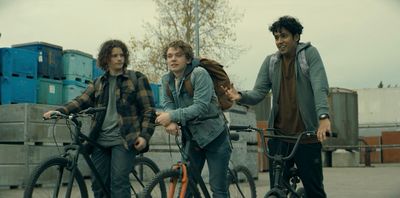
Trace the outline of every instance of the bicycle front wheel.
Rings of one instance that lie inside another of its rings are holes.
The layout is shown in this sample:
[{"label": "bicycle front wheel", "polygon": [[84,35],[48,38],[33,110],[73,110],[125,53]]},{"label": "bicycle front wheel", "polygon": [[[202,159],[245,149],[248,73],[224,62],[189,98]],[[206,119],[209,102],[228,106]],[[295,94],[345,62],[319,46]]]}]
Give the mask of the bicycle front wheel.
[{"label": "bicycle front wheel", "polygon": [[[132,193],[132,197],[137,197],[138,193],[142,191],[143,191],[144,188],[146,184],[150,182],[152,178],[154,178],[156,174],[160,171],[156,163],[149,158],[141,156],[137,156],[139,157],[136,157],[133,164],[134,164],[130,176],[130,180]],[[155,188],[153,193],[159,195],[158,197],[165,197],[166,195],[166,188],[164,182],[157,184],[157,188]]]},{"label": "bicycle front wheel", "polygon": [[297,187],[296,194],[294,194],[290,193],[289,196],[291,198],[303,198],[307,197],[305,195],[305,189],[303,187],[299,187],[298,189]]},{"label": "bicycle front wheel", "polygon": [[[71,172],[72,170],[70,165],[71,162],[64,158],[57,156],[50,158],[39,165],[31,174],[27,181],[24,193],[24,198],[36,198],[59,197],[67,197],[66,195],[68,187],[68,181],[70,178]],[[73,180],[70,198],[71,197],[78,197],[87,198],[88,196],[86,185],[83,178],[81,173],[77,167],[76,168]]]},{"label": "bicycle front wheel", "polygon": [[[172,193],[176,196],[178,196],[180,192],[180,188],[181,184],[179,184],[180,179],[179,179],[181,175],[180,170],[168,169],[160,172],[148,183],[141,193],[139,197],[144,198],[166,198],[168,193],[169,194],[173,194]],[[192,193],[190,197],[201,198],[200,193],[195,185],[192,180],[189,180],[188,186],[188,190]],[[159,185],[163,183],[169,185],[167,190],[167,194],[161,196],[157,194],[157,190]],[[170,182],[170,181],[174,179],[178,179],[178,183],[175,188],[172,188]]]},{"label": "bicycle front wheel", "polygon": [[230,173],[228,177],[229,181],[229,194],[231,198],[256,198],[256,188],[254,180],[248,168],[244,166],[236,166]]}]

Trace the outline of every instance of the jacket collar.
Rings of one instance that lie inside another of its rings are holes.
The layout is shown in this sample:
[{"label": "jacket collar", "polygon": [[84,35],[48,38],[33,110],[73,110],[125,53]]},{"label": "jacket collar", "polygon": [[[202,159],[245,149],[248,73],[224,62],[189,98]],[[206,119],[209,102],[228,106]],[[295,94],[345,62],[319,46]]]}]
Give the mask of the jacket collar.
[{"label": "jacket collar", "polygon": [[[190,62],[192,63],[187,64],[183,74],[184,78],[186,78],[194,69],[196,67],[200,65],[200,59],[196,58],[192,58],[194,59]],[[169,75],[170,79],[174,79],[175,77],[174,75],[170,70]]]},{"label": "jacket collar", "polygon": [[[304,42],[299,42],[299,43],[296,48],[296,57],[299,53],[299,52],[309,47],[310,45],[311,47],[311,43],[310,42],[302,43]],[[279,56],[280,58],[281,54],[278,50],[275,54],[276,54],[278,58]]]},{"label": "jacket collar", "polygon": [[311,43],[309,42],[305,42],[307,43],[300,42],[297,46],[296,51],[296,55],[301,51],[309,47],[310,45],[311,47]]},{"label": "jacket collar", "polygon": [[[110,75],[109,71],[106,71],[100,78],[102,82],[106,81],[106,79],[107,81]],[[125,78],[129,78],[128,70],[126,69],[124,69],[122,74],[119,76],[123,76]]]}]

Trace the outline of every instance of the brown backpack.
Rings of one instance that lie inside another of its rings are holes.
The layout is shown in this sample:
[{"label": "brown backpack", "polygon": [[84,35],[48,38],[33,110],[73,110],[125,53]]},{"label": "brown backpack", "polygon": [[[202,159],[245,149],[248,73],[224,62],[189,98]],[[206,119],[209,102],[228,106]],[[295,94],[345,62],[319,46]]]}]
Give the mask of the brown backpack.
[{"label": "brown backpack", "polygon": [[[210,76],[213,81],[215,93],[216,93],[219,103],[220,108],[223,110],[230,109],[228,108],[232,107],[233,103],[225,94],[225,93],[224,89],[220,87],[222,86],[227,87],[231,87],[231,83],[227,74],[224,70],[222,65],[216,61],[204,58],[200,59],[200,66],[207,70]],[[183,85],[185,89],[192,98],[194,94],[193,91],[193,87],[190,79],[191,73],[185,78],[184,85]],[[171,90],[170,90],[168,86],[166,86],[166,92],[169,97],[172,98]]]}]

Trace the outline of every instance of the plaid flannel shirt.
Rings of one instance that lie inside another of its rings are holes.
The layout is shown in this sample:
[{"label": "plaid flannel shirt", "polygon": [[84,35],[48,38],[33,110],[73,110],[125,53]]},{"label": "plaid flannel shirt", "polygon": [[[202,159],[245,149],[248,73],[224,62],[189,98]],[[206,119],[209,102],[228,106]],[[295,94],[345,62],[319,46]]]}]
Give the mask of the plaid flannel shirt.
[{"label": "plaid flannel shirt", "polygon": [[[155,124],[155,107],[152,90],[146,76],[137,71],[137,76],[137,83],[136,87],[128,72],[135,72],[127,70],[117,77],[116,97],[117,105],[117,109],[120,119],[119,124],[120,128],[120,132],[128,147],[129,148],[133,148],[134,141],[139,136],[145,138],[148,146],[150,139],[154,132]],[[77,97],[68,103],[63,107],[56,110],[66,114],[79,111],[91,107],[98,107],[107,106],[108,102],[108,78],[109,74],[108,72],[94,81],[94,83],[90,83],[82,95]],[[99,133],[105,116],[105,112],[97,113],[92,123],[90,137],[93,139],[97,139]]]}]

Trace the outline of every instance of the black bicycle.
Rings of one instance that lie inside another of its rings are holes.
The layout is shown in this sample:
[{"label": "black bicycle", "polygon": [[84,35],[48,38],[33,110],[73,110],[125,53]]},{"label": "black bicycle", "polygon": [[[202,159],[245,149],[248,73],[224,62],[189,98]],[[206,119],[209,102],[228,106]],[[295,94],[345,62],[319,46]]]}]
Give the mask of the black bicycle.
[{"label": "black bicycle", "polygon": [[[190,192],[192,197],[198,198],[203,197],[210,198],[210,194],[198,168],[195,164],[191,163],[190,157],[187,152],[192,145],[190,139],[190,137],[185,140],[186,143],[185,150],[179,146],[180,142],[179,137],[175,135],[175,140],[181,154],[184,162],[178,162],[177,164],[173,165],[171,169],[162,170],[148,183],[139,197],[143,197],[147,198],[152,197],[158,197],[154,195],[159,184],[168,184],[167,195],[161,198],[169,197],[167,198],[178,197],[185,197],[186,192]],[[231,198],[256,198],[256,188],[255,183],[250,171],[247,167],[239,165],[228,169],[227,176],[229,187],[229,194]],[[239,135],[237,134],[231,134],[231,140],[239,140]],[[203,196],[202,196],[197,186],[199,186]],[[187,176],[190,173],[192,177]],[[185,134],[185,131],[181,132]]]},{"label": "black bicycle", "polygon": [[[304,188],[300,184],[301,180],[298,174],[298,169],[294,166],[290,168],[288,178],[290,179],[284,179],[283,171],[283,167],[285,167],[285,163],[293,158],[296,152],[300,142],[303,138],[307,137],[316,136],[315,131],[306,131],[301,133],[297,136],[290,136],[270,134],[264,134],[264,132],[274,133],[280,130],[271,128],[266,129],[262,129],[256,128],[249,126],[230,126],[230,129],[239,132],[248,132],[255,131],[259,133],[260,135],[263,147],[263,152],[272,162],[272,166],[270,169],[275,177],[274,176],[274,181],[269,181],[273,183],[272,188],[266,193],[265,198],[302,198],[306,197]],[[283,151],[277,151],[274,155],[269,154],[267,146],[265,142],[265,138],[285,140],[294,140],[295,142],[292,149],[289,154],[285,154]],[[326,136],[337,137],[337,133],[326,133]]]},{"label": "black bicycle", "polygon": [[[105,148],[81,132],[82,123],[79,118],[93,116],[95,113],[106,110],[104,106],[98,108],[90,108],[77,113],[73,113],[69,115],[61,114],[54,114],[49,118],[56,120],[54,124],[60,119],[65,119],[71,133],[72,139],[72,143],[68,145],[64,146],[64,152],[60,155],[50,157],[37,166],[28,179],[25,187],[24,196],[26,198],[66,197],[75,197],[88,198],[88,193],[85,179],[78,167],[79,156],[82,155],[93,174],[100,182],[103,191],[110,197],[110,193],[103,182],[90,157],[87,148],[88,143],[89,145],[103,149]],[[137,156],[133,162],[132,170],[130,174],[130,178],[132,197],[136,197],[138,192],[140,192],[145,185],[159,170],[158,166],[150,159],[142,156]],[[160,182],[155,192],[161,197],[166,194],[165,184]],[[76,126],[74,132],[69,124]]]}]

